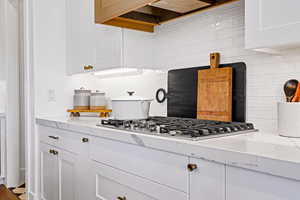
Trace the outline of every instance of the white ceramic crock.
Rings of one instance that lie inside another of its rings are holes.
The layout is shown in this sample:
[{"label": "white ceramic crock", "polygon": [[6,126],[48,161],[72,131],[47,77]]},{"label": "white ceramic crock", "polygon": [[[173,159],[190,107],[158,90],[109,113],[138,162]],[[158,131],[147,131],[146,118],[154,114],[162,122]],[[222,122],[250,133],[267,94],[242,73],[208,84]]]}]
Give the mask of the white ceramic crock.
[{"label": "white ceramic crock", "polygon": [[134,92],[128,92],[128,95],[123,97],[112,99],[112,105],[113,115],[115,119],[122,120],[134,120],[147,119],[149,116],[150,105],[153,100],[154,99],[150,99],[139,97],[134,95]]},{"label": "white ceramic crock", "polygon": [[279,135],[287,137],[300,138],[300,103],[285,103],[282,102],[278,103],[278,131]]}]

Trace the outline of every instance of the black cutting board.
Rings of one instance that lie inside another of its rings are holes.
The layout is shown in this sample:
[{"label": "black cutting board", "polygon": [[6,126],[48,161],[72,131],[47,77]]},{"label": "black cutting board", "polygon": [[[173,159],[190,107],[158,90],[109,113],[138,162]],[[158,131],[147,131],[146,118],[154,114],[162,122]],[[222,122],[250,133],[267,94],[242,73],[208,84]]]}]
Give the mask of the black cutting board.
[{"label": "black cutting board", "polygon": [[[197,67],[180,69],[170,70],[168,73],[168,104],[167,108],[168,116],[171,117],[197,118],[197,96],[198,74],[198,70],[209,69],[211,66],[203,66],[201,67]],[[222,64],[220,68],[232,66],[233,70],[233,106],[232,104],[233,112],[233,121],[238,122],[245,122],[246,118],[246,64],[241,62],[240,63]]]}]

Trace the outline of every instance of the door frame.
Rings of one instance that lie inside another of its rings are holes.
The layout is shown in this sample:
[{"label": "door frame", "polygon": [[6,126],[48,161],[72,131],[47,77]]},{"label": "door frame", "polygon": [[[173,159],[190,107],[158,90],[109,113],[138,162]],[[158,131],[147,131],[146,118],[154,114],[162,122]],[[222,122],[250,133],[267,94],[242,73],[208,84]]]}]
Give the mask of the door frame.
[{"label": "door frame", "polygon": [[24,122],[25,142],[25,164],[26,172],[25,179],[27,188],[28,200],[38,200],[39,195],[38,191],[39,191],[38,185],[39,181],[38,172],[39,168],[38,161],[38,140],[36,128],[35,123],[35,115],[34,102],[35,102],[34,93],[34,44],[33,40],[34,22],[33,18],[34,4],[33,0],[23,0],[21,9],[22,13],[22,35],[21,39],[23,46],[22,73],[23,92],[22,93],[22,109]]}]

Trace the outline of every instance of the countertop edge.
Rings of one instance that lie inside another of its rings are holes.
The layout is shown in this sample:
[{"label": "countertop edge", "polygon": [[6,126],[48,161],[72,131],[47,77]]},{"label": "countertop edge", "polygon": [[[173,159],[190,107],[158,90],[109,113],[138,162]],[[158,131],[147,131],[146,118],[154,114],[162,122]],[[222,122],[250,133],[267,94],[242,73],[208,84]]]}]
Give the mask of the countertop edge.
[{"label": "countertop edge", "polygon": [[[227,165],[246,169],[286,178],[300,181],[300,173],[298,172],[300,167],[300,162],[295,162],[288,160],[278,159],[261,155],[257,155],[243,152],[234,151],[217,147],[218,146],[213,147],[202,144],[198,141],[185,141],[173,139],[163,138],[155,136],[150,136],[142,134],[129,132],[129,131],[114,130],[103,127],[95,127],[87,125],[70,123],[59,120],[37,118],[36,123],[41,126],[45,126],[89,135],[117,141],[145,147],[163,151],[205,160],[220,163]],[[112,130],[115,134],[111,134]]]}]

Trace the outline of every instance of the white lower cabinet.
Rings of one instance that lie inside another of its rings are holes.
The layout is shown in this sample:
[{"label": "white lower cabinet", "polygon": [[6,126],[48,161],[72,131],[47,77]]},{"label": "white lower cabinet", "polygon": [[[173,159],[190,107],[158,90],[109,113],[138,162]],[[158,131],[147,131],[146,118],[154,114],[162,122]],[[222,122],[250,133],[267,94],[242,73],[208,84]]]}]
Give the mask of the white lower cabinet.
[{"label": "white lower cabinet", "polygon": [[91,137],[74,132],[44,127],[39,127],[40,137],[41,195],[41,200],[170,200],[276,200],[298,200],[300,195],[300,182],[293,180],[230,166],[206,160],[193,158],[168,152],[147,148],[143,142],[137,137],[132,136],[139,145],[126,143],[97,137]]},{"label": "white lower cabinet", "polygon": [[225,200],[225,165],[221,164],[200,159],[190,159],[190,196],[190,200]]},{"label": "white lower cabinet", "polygon": [[93,173],[95,189],[94,193],[95,195],[95,200],[165,200],[169,199],[176,200],[188,200],[187,194],[151,181],[131,174],[97,162],[93,162]]},{"label": "white lower cabinet", "polygon": [[130,144],[99,138],[93,138],[90,143],[90,155],[91,159],[97,162],[105,164],[144,178],[178,190],[187,193],[188,189],[188,172],[187,167],[188,161],[188,157],[157,150],[153,149],[147,148],[143,145],[141,139],[140,141],[137,136],[135,139],[141,143],[141,145]]},{"label": "white lower cabinet", "polygon": [[239,168],[227,166],[226,171],[226,200],[288,200],[299,200],[300,194],[300,182],[293,180],[256,172]]},{"label": "white lower cabinet", "polygon": [[58,149],[46,144],[41,143],[40,151],[41,159],[41,200],[80,200],[79,195],[79,191],[80,187],[79,183],[80,179],[78,172],[77,165],[78,161],[78,156],[69,152]]},{"label": "white lower cabinet", "polygon": [[58,163],[58,157],[49,152],[53,150],[53,149],[50,145],[42,144],[40,144],[40,148],[41,172],[41,199],[44,200],[58,200],[59,198],[59,188],[58,181],[59,183]]}]

